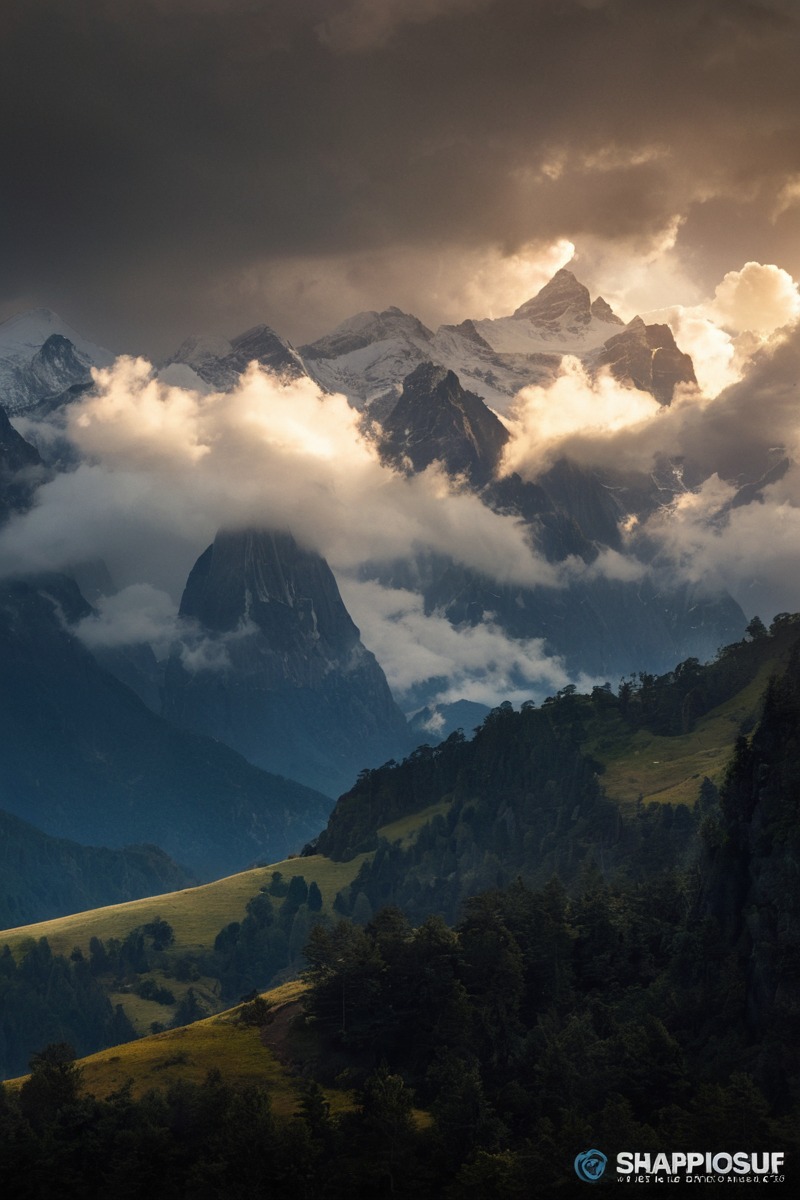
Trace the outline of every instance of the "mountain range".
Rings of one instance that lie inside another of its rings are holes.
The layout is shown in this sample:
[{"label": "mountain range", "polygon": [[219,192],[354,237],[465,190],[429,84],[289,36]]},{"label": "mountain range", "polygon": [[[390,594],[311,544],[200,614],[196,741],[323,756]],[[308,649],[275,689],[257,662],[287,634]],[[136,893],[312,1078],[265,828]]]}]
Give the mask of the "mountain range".
[{"label": "mountain range", "polygon": [[[748,618],[720,585],[677,577],[671,559],[635,529],[688,491],[684,464],[663,454],[652,471],[560,457],[523,476],[505,462],[514,433],[513,399],[523,387],[550,387],[576,358],[587,380],[613,379],[625,395],[651,397],[663,411],[697,384],[692,359],[678,347],[669,326],[636,317],[626,323],[564,268],[532,298],[507,317],[468,320],[433,331],[398,308],[358,314],[315,342],[296,348],[263,324],[231,338],[190,337],[154,371],[167,388],[192,388],[202,404],[238,389],[251,364],[290,392],[293,385],[343,393],[357,414],[359,435],[388,473],[412,481],[438,471],[450,496],[467,498],[517,531],[528,551],[552,572],[548,583],[503,579],[467,561],[444,541],[433,551],[412,545],[404,556],[366,556],[338,582],[326,558],[293,528],[291,511],[209,531],[212,542],[190,570],[167,642],[134,633],[127,643],[82,642],[81,627],[117,589],[102,563],[61,563],[61,574],[16,574],[3,588],[7,707],[4,728],[10,770],[1,804],[51,835],[118,846],[128,841],[155,841],[183,865],[206,876],[300,846],[360,771],[407,754],[419,738],[449,729],[449,705],[482,699],[480,659],[454,683],[445,664],[408,678],[394,698],[383,670],[381,641],[365,646],[341,595],[369,585],[388,597],[417,597],[421,621],[465,639],[485,632],[515,658],[504,685],[519,694],[531,687],[525,655],[553,665],[560,677],[611,680],[634,671],[664,671],[680,660],[706,658],[741,635]],[[0,324],[0,399],[18,427],[0,414],[0,523],[17,530],[39,502],[41,483],[80,474],[91,461],[77,448],[70,413],[98,389],[91,369],[110,366],[114,356],[88,342],[45,309]],[[766,477],[737,477],[736,505],[758,504]],[[232,789],[237,796],[223,837],[220,805]],[[403,611],[389,610],[382,628],[405,631]],[[72,786],[57,782],[68,759]],[[48,704],[36,701],[48,678]],[[188,805],[189,777],[197,799]],[[173,783],[155,785],[158,772]]]}]

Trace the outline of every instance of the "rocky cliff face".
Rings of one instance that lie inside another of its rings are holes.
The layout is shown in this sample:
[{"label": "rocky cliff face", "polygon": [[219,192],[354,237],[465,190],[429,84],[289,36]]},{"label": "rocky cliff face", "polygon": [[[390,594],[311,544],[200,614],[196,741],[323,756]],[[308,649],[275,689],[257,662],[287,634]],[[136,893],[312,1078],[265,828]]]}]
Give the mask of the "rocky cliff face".
[{"label": "rocky cliff face", "polygon": [[641,318],[635,317],[622,331],[607,341],[596,359],[596,366],[608,365],[616,378],[623,382],[631,383],[638,389],[649,392],[663,405],[670,405],[677,384],[697,384],[691,357],[678,349],[669,326],[662,324],[646,325]]},{"label": "rocky cliff face", "polygon": [[172,658],[166,672],[164,715],[186,727],[206,732],[228,743],[256,764],[335,795],[351,785],[359,770],[404,752],[410,746],[406,723],[394,702],[380,666],[363,644],[342,600],[331,570],[321,556],[300,547],[289,533],[250,530],[245,532],[222,532],[198,560],[188,579],[180,613],[200,631],[196,657]]},{"label": "rocky cliff face", "polygon": [[509,436],[507,430],[477,395],[463,390],[454,372],[427,362],[406,377],[400,399],[382,424],[381,451],[386,460],[398,466],[409,464],[414,471],[422,471],[434,461],[441,461],[448,472],[454,475],[466,475],[474,486],[482,486],[494,476]]}]

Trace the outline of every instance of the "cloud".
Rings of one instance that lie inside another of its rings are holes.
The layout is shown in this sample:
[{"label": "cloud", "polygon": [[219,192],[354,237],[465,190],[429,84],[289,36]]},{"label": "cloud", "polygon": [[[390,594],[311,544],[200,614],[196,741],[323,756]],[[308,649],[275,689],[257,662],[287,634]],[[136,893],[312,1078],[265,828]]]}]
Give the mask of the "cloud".
[{"label": "cloud", "polygon": [[650,516],[632,535],[645,539],[658,564],[676,577],[728,590],[748,613],[770,617],[779,611],[795,611],[800,591],[800,327],[794,326],[759,345],[739,381],[722,391],[712,402],[699,405],[685,404],[667,415],[668,444],[679,452],[695,484]]},{"label": "cloud", "polygon": [[[565,358],[555,382],[521,389],[505,419],[511,434],[502,467],[534,480],[562,455],[583,464],[618,471],[649,472],[669,458],[683,465],[686,486],[695,486],[714,473],[733,483],[757,480],[783,453],[798,454],[798,379],[800,375],[800,304],[795,283],[787,273],[769,265],[751,263],[726,278],[716,291],[715,298],[691,307],[674,306],[645,314],[647,322],[668,322],[680,347],[692,355],[701,389],[678,389],[671,405],[665,409],[646,393],[624,385],[603,370],[592,379],[577,359]],[[720,295],[738,324],[759,325],[758,331],[723,329],[714,319]],[[794,324],[785,322],[794,313]]]},{"label": "cloud", "polygon": [[204,633],[194,620],[179,616],[176,603],[171,596],[147,583],[131,584],[113,595],[100,597],[92,614],[82,619],[71,631],[91,650],[110,649],[139,644],[149,644],[160,661],[170,654],[177,655],[186,669],[192,673],[200,671],[222,671],[231,666],[229,651],[231,644],[247,638],[259,632],[253,622],[243,621],[237,629],[211,637]]},{"label": "cloud", "polygon": [[422,25],[441,17],[465,12],[493,2],[493,0],[382,0],[377,4],[372,0],[350,0],[352,1],[318,26],[316,31],[321,43],[340,53],[357,53],[385,46],[397,31],[407,24]]},{"label": "cloud", "polygon": [[532,480],[550,463],[564,455],[584,461],[597,462],[606,459],[608,452],[618,458],[621,440],[618,436],[622,430],[637,430],[660,419],[664,410],[651,395],[620,383],[605,369],[592,379],[580,361],[568,355],[562,361],[558,376],[552,384],[524,387],[516,398],[506,418],[512,436],[506,447],[502,467],[504,474],[515,471]]},{"label": "cloud", "polygon": [[750,261],[741,270],[728,272],[716,289],[711,309],[721,324],[737,332],[750,331],[763,335],[771,333],[779,327],[796,322],[800,316],[800,297],[797,286],[789,273],[773,264],[766,265]]},{"label": "cloud", "polygon": [[[527,247],[565,241],[607,249],[609,263],[651,256],[676,262],[702,293],[743,261],[779,262],[800,274],[797,57],[800,29],[794,0],[703,0],[654,5],[635,0],[375,0],[201,0],[88,0],[76,7],[57,0],[7,0],[0,53],[0,100],[16,117],[0,130],[4,171],[0,311],[22,302],[50,305],[110,347],[165,355],[193,328],[232,333],[264,319],[297,342],[310,340],[349,315],[347,273],[354,256],[375,269],[359,307],[381,307],[387,280],[402,278],[408,257],[428,258],[403,306],[424,307],[438,258],[455,274],[439,290],[445,298],[458,288],[457,254],[499,251],[511,263]],[[661,277],[658,291],[632,283],[631,305],[654,307],[681,299]],[[300,295],[287,304],[287,279],[321,297],[311,320]],[[247,286],[255,265],[260,286]]]},{"label": "cloud", "polygon": [[800,297],[796,283],[788,272],[774,265],[748,262],[739,270],[728,272],[716,288],[713,296],[690,306],[676,304],[642,314],[648,323],[663,322],[669,324],[681,349],[692,356],[700,389],[708,399],[715,397],[725,388],[739,382],[752,363],[754,354],[763,347],[783,340],[785,327],[793,325],[800,316]]},{"label": "cloud", "polygon": [[345,603],[360,628],[364,644],[378,650],[383,669],[400,702],[441,704],[467,699],[492,706],[506,699],[516,703],[529,698],[541,699],[574,681],[584,688],[596,682],[585,676],[573,680],[559,658],[545,654],[543,638],[512,639],[490,620],[476,626],[456,628],[441,614],[425,614],[423,597],[408,590],[384,587],[373,581],[361,581],[350,575],[341,577],[339,583]]},{"label": "cloud", "polygon": [[221,526],[291,528],[298,540],[322,553],[336,570],[368,560],[391,560],[433,550],[500,581],[556,586],[554,568],[531,551],[519,521],[493,513],[469,492],[459,491],[437,466],[409,479],[386,468],[359,429],[359,417],[342,396],[324,394],[307,378],[284,384],[253,365],[232,393],[197,393],[161,382],[145,361],[122,358],[110,369],[95,372],[96,393],[68,410],[69,433],[85,459],[73,473],[58,476],[39,490],[35,509],[9,523],[0,534],[0,567],[4,573],[43,569],[99,556],[122,586],[145,580],[176,595],[193,561]]},{"label": "cloud", "polygon": [[[553,386],[524,389],[510,418],[511,437],[504,465],[534,480],[559,455],[614,473],[632,471],[668,476],[670,485],[653,514],[629,521],[623,532],[629,552],[640,554],[658,574],[731,593],[747,612],[771,616],[777,611],[797,609],[800,592],[800,351],[800,324],[772,327],[794,311],[794,281],[772,268],[750,263],[717,291],[737,314],[736,325],[755,324],[754,314],[760,313],[758,333],[726,333],[698,306],[666,313],[682,344],[693,349],[700,379],[715,380],[706,393],[687,389],[667,409],[605,377],[591,381],[576,362],[567,362]],[[635,558],[604,553],[592,566],[569,562],[562,567],[562,578],[596,572],[618,578],[634,578],[646,568]],[[707,349],[706,375],[698,355]]]},{"label": "cloud", "polygon": [[646,532],[660,544],[661,553],[678,577],[727,590],[741,605],[748,615],[758,614],[769,621],[779,611],[797,611],[800,590],[800,470],[795,466],[781,482],[765,489],[762,501],[723,511],[735,495],[735,488],[713,476],[696,492],[681,496],[671,508],[656,514],[648,523]]},{"label": "cloud", "polygon": [[101,597],[96,604],[96,611],[79,622],[74,631],[81,641],[90,648],[112,648],[139,643],[150,643],[158,655],[159,648],[164,654],[169,645],[179,637],[180,624],[174,600],[167,594],[146,583],[129,585],[112,596]]}]

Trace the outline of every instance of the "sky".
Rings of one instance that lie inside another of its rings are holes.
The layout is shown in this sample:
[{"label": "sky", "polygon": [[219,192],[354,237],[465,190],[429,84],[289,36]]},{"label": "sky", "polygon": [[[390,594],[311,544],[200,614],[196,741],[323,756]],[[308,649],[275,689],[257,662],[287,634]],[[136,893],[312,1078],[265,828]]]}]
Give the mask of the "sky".
[{"label": "sky", "polygon": [[799,9],[791,0],[285,0],[5,0],[0,48],[0,164],[0,318],[32,306],[51,307],[97,343],[158,359],[194,332],[234,333],[264,321],[297,344],[315,338],[355,311],[396,304],[431,323],[510,312],[575,252],[574,269],[593,291],[604,295],[623,314],[706,299],[725,275],[749,261],[778,265],[800,277]]},{"label": "sky", "polygon": [[[0,215],[0,320],[28,307],[51,307],[86,337],[124,356],[97,374],[95,390],[64,417],[79,462],[41,487],[34,508],[0,533],[0,574],[16,574],[103,558],[118,588],[81,632],[90,645],[145,640],[164,652],[176,637],[177,605],[187,572],[218,529],[256,523],[285,528],[329,559],[351,612],[400,695],[425,679],[447,679],[443,700],[465,696],[490,703],[553,691],[570,680],[540,638],[511,640],[488,619],[479,629],[455,631],[415,593],[364,581],[360,564],[441,553],[498,582],[559,589],[582,572],[638,578],[637,545],[655,546],[673,578],[732,593],[748,616],[800,608],[800,468],[793,464],[763,487],[757,503],[739,506],[736,490],[786,457],[799,462],[800,279],[800,6],[790,0],[149,0],[6,0],[0,42]],[[530,550],[523,528],[448,481],[437,465],[410,480],[386,468],[343,397],[323,395],[308,378],[284,385],[253,368],[224,396],[159,378],[150,369],[193,333],[234,334],[263,321],[300,346],[360,310],[397,305],[431,325],[510,313],[566,264],[623,317],[667,321],[694,362],[700,388],[679,393],[669,409],[568,358],[552,385],[524,387],[503,416],[510,433],[503,469],[533,479],[558,457],[649,473],[663,454],[685,463],[693,485],[667,509],[625,529],[626,552],[557,568]],[[187,665],[209,667],[204,645],[187,638]]]}]

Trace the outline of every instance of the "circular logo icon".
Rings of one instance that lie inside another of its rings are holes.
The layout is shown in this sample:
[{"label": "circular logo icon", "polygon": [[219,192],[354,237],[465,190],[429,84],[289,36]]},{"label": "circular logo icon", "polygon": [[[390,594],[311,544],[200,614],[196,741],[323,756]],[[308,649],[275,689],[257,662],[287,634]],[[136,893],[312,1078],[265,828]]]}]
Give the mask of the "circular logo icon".
[{"label": "circular logo icon", "polygon": [[591,1149],[576,1156],[574,1163],[575,1171],[579,1178],[587,1182],[596,1182],[600,1180],[605,1170],[607,1162],[607,1156],[595,1149]]}]

